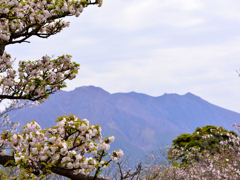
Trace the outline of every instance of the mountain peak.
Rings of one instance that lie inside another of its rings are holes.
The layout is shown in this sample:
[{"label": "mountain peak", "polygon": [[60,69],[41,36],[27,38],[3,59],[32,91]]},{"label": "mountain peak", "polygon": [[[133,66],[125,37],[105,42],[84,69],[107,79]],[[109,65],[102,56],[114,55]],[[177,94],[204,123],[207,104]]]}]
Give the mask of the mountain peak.
[{"label": "mountain peak", "polygon": [[190,92],[188,92],[184,95],[191,96],[197,96],[195,95]]},{"label": "mountain peak", "polygon": [[93,86],[94,85],[90,85],[88,86],[83,86],[75,88],[73,91],[83,91],[98,92],[103,92],[109,94],[110,94],[110,93],[99,87]]},{"label": "mountain peak", "polygon": [[82,96],[94,98],[96,99],[97,98],[107,98],[110,94],[110,93],[99,87],[96,87],[91,85],[89,86],[83,86],[75,88],[73,91],[67,93],[75,94],[73,95],[78,96]]},{"label": "mountain peak", "polygon": [[189,92],[184,95],[182,96],[187,97],[192,99],[196,99],[201,100],[199,99],[203,100],[203,99],[196,95]]},{"label": "mountain peak", "polygon": [[88,86],[85,86],[77,87],[72,91],[79,90],[93,90],[91,91],[95,90],[106,91],[102,89],[102,88],[91,85]]}]

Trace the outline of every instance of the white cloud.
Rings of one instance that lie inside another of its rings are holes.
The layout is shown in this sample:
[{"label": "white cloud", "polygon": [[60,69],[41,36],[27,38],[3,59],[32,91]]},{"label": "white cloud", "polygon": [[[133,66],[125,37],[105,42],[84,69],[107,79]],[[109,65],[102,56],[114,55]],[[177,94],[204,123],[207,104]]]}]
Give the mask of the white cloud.
[{"label": "white cloud", "polygon": [[206,4],[205,11],[208,11],[208,13],[214,15],[219,18],[230,20],[240,20],[240,15],[239,8],[238,8],[240,5],[240,1],[236,0],[227,1],[223,0],[215,0],[211,1],[208,1]]},{"label": "white cloud", "polygon": [[133,0],[127,1],[117,0],[113,1],[109,0],[105,0],[102,9],[103,12],[98,11],[95,7],[90,10],[86,10],[91,20],[89,20],[99,27],[110,28],[120,31],[136,31],[150,27],[158,26],[160,24],[167,25],[180,28],[192,26],[203,23],[205,21],[201,18],[196,16],[191,16],[191,12],[195,11],[199,9],[203,6],[201,1],[193,0],[180,1],[176,0],[161,0],[163,1],[155,0]]}]

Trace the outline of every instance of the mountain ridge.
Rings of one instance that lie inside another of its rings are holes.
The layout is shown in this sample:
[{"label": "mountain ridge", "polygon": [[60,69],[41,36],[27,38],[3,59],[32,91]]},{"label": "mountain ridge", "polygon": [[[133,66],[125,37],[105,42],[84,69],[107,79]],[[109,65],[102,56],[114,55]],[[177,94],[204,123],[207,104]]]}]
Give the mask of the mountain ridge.
[{"label": "mountain ridge", "polygon": [[116,136],[116,142],[112,147],[119,148],[125,147],[126,154],[132,154],[130,149],[134,149],[139,154],[145,151],[152,150],[164,144],[171,144],[172,140],[182,133],[190,133],[194,131],[196,127],[201,127],[205,125],[211,125],[222,126],[230,130],[232,123],[240,124],[240,114],[214,105],[189,92],[183,95],[179,95],[175,93],[168,94],[166,93],[161,96],[154,97],[141,93],[134,92],[124,93],[115,93],[111,94],[101,88],[93,86],[83,86],[67,92],[63,91],[51,95],[49,99],[39,107],[25,108],[16,111],[10,112],[10,121],[19,122],[23,125],[27,122],[35,120],[44,128],[54,126],[54,122],[58,117],[63,115],[74,114],[81,118],[85,118],[89,120],[91,124],[98,124],[102,126],[104,137],[111,134]]}]

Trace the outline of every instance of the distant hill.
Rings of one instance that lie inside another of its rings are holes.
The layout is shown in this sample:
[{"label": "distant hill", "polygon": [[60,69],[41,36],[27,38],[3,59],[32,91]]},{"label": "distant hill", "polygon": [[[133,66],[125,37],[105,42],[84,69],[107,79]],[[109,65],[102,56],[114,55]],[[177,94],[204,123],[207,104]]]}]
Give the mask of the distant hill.
[{"label": "distant hill", "polygon": [[240,114],[232,111],[227,110],[212,104],[191,93],[183,95],[173,94],[165,94],[158,97],[154,97],[139,93],[134,92],[126,93],[117,93],[111,94],[101,88],[92,86],[84,86],[68,92],[64,91],[51,95],[49,99],[39,107],[25,108],[10,112],[10,119],[16,122],[20,122],[22,126],[27,122],[35,120],[44,128],[54,126],[57,117],[70,114],[74,114],[81,118],[87,118],[93,124],[98,124],[102,125],[103,133],[106,136],[111,134],[116,137],[116,141],[112,145],[113,149],[122,149],[127,154],[139,156],[145,151],[150,151],[164,144],[171,144],[172,140],[182,133],[193,132],[196,127],[201,127],[207,125],[211,125],[222,126],[230,131],[232,123],[240,124]]}]

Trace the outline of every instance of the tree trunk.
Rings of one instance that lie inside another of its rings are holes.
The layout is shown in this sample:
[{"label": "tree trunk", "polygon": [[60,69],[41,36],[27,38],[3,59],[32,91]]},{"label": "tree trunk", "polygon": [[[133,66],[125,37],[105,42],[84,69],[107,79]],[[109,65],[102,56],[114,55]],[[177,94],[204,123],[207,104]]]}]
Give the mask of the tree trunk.
[{"label": "tree trunk", "polygon": [[53,173],[67,177],[71,179],[71,180],[108,180],[103,178],[98,178],[94,179],[94,177],[92,176],[86,176],[82,174],[74,174],[72,170],[70,169],[69,169],[53,168],[51,169]]},{"label": "tree trunk", "polygon": [[[108,179],[101,178],[97,178],[93,179],[95,178],[92,176],[86,176],[82,174],[78,173],[80,174],[75,174],[74,175],[73,170],[69,169],[65,169],[57,167],[53,167],[52,169],[51,167],[51,170],[53,173],[67,177],[73,180],[102,180],[106,180]],[[0,155],[0,164],[4,166],[7,162],[11,160],[14,161],[14,157],[13,156],[5,155]],[[10,163],[5,166],[11,166],[11,163]]]},{"label": "tree trunk", "polygon": [[5,43],[0,43],[0,56],[2,56],[4,52],[5,48],[6,44],[5,46]]}]

